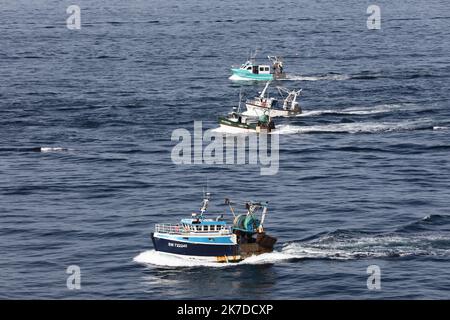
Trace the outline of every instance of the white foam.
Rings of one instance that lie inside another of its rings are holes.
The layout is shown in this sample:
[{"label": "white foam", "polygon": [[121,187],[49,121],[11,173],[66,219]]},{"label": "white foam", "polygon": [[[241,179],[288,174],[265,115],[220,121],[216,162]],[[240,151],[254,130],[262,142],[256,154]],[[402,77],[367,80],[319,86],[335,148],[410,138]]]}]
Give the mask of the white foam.
[{"label": "white foam", "polygon": [[238,76],[238,75],[233,74],[233,75],[228,78],[229,80],[236,81],[255,81],[255,79],[247,78]]},{"label": "white foam", "polygon": [[[242,129],[229,126],[221,126],[217,128],[211,130],[212,132],[225,134],[234,135],[247,135],[256,134],[256,131],[252,130]],[[274,130],[269,133],[270,134],[276,133],[277,130]]]},{"label": "white foam", "polygon": [[278,125],[277,128],[278,129],[272,133],[279,134],[313,133],[317,132],[322,133],[374,133],[407,130],[412,130],[423,124],[423,122],[417,121],[407,121],[405,122],[396,123],[388,122],[366,122],[344,123],[321,125],[304,126],[288,125]]},{"label": "white foam", "polygon": [[434,125],[433,130],[439,131],[443,130],[447,130],[450,129],[450,127],[442,126],[435,126]]},{"label": "white foam", "polygon": [[136,262],[142,264],[166,267],[212,267],[217,268],[230,267],[247,264],[263,264],[274,263],[278,261],[287,260],[294,258],[294,256],[280,252],[267,253],[255,256],[252,256],[236,263],[226,263],[212,262],[181,256],[167,254],[153,250],[149,250],[141,253],[132,260]]},{"label": "white foam", "polygon": [[378,105],[371,107],[353,107],[347,108],[341,111],[344,114],[365,115],[368,114],[373,114],[384,113],[401,110],[409,109],[408,106],[400,104],[380,104],[382,105]]},{"label": "white foam", "polygon": [[153,250],[149,250],[141,253],[133,259],[135,262],[143,264],[149,264],[158,266],[173,267],[193,267],[200,266],[219,267],[224,266],[224,264],[212,262],[208,262],[200,260],[188,258],[186,257],[167,254]]},{"label": "white foam", "polygon": [[229,126],[221,126],[219,127],[211,130],[211,131],[216,133],[231,134],[247,134],[251,131],[242,129]]},{"label": "white foam", "polygon": [[445,248],[433,248],[432,242],[450,241],[448,237],[441,235],[429,235],[417,234],[413,236],[387,235],[374,236],[346,237],[341,238],[332,235],[323,237],[307,242],[295,242],[287,244],[283,247],[282,252],[298,258],[316,258],[339,259],[354,259],[364,257],[386,257],[394,255],[400,256],[423,255],[438,255],[447,256],[450,254],[450,250]]},{"label": "white foam", "polygon": [[383,105],[378,105],[371,107],[352,107],[339,110],[328,109],[305,111],[296,116],[302,117],[307,116],[313,116],[331,114],[354,115],[364,115],[384,113],[401,110],[406,110],[410,108],[406,105],[398,104],[381,104]]},{"label": "white foam", "polygon": [[69,151],[70,149],[59,147],[40,147],[40,152],[56,152]]},{"label": "white foam", "polygon": [[329,234],[310,241],[292,242],[284,244],[281,250],[249,257],[237,263],[222,263],[206,261],[198,258],[173,255],[160,252],[153,250],[146,251],[141,253],[132,260],[138,263],[166,267],[212,267],[216,268],[231,267],[246,265],[271,264],[296,259],[321,259],[344,260],[366,258],[379,258],[395,256],[429,255],[438,256],[450,256],[450,248],[441,247],[442,245],[434,246],[432,242],[448,242],[450,239],[447,235],[439,234],[387,235],[357,235],[353,236],[343,235],[344,236]]},{"label": "white foam", "polygon": [[311,76],[291,75],[287,74],[286,78],[285,79],[281,79],[279,80],[298,81],[312,81],[329,80],[338,81],[347,80],[351,78],[349,75],[345,75],[333,74],[321,76]]},{"label": "white foam", "polygon": [[259,255],[255,255],[247,258],[240,262],[238,263],[241,264],[268,264],[292,259],[297,258],[297,256],[285,253],[284,252],[274,251],[275,252],[261,254]]}]

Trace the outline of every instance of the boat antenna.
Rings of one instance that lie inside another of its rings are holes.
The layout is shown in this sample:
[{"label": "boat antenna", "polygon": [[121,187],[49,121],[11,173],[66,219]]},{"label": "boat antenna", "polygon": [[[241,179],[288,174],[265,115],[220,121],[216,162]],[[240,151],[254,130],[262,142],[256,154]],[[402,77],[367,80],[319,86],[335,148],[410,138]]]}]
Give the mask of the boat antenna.
[{"label": "boat antenna", "polygon": [[203,197],[202,206],[200,210],[201,215],[200,213],[201,218],[203,218],[203,213],[205,213],[207,209],[210,198],[210,193],[208,190],[208,177],[206,177],[206,193],[205,191],[205,187],[203,187]]},{"label": "boat antenna", "polygon": [[205,213],[207,209],[210,198],[210,193],[208,192],[205,193],[205,191],[203,188],[203,195],[204,193],[203,199],[202,206],[200,210],[201,216],[202,219],[203,217],[203,213]]},{"label": "boat antenna", "polygon": [[252,54],[252,51],[250,51],[250,62],[253,64],[255,61],[257,54],[259,50],[258,48],[255,48],[254,52]]}]

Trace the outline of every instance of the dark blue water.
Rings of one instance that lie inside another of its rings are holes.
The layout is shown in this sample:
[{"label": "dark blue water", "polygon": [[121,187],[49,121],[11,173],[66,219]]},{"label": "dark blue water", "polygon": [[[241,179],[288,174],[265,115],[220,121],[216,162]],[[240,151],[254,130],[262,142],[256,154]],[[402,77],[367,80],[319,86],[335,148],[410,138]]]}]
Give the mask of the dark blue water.
[{"label": "dark blue water", "polygon": [[[366,25],[368,1],[257,1],[117,1],[3,1],[0,10],[0,298],[137,298],[141,299],[214,298],[296,299],[301,298],[450,298],[450,104],[449,14],[447,0],[376,1],[381,8],[381,30],[368,30]],[[276,176],[261,176],[259,166],[177,166],[171,162],[171,132],[178,128],[192,129],[194,120],[202,120],[205,128],[215,128],[217,116],[227,112],[236,101],[241,87],[250,94],[262,89],[260,85],[229,82],[229,65],[243,63],[250,49],[261,48],[261,58],[270,53],[284,56],[286,71],[296,78],[281,85],[303,88],[302,104],[305,116],[279,120],[285,134],[280,135],[280,169]],[[135,257],[153,253],[149,235],[155,222],[175,222],[199,207],[206,178],[214,201],[213,212],[223,212],[222,198],[269,200],[271,209],[266,228],[279,239],[275,253],[262,262],[223,267],[193,265],[182,267],[158,266],[133,261]],[[67,5],[81,5],[82,30],[68,30],[65,25]],[[81,269],[81,290],[66,289],[66,267],[77,264]],[[366,268],[374,263],[381,268],[381,290],[368,290]]]}]

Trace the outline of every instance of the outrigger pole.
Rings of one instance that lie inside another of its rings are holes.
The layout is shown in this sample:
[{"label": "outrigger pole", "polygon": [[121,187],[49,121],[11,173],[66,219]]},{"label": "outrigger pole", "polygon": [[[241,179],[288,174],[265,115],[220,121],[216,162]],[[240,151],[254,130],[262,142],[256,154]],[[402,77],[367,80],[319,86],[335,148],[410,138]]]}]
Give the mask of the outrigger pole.
[{"label": "outrigger pole", "polygon": [[225,198],[225,204],[229,205],[230,210],[232,213],[234,217],[235,219],[236,217],[236,216],[234,212],[234,210],[229,199],[227,198]]},{"label": "outrigger pole", "polygon": [[258,228],[258,232],[261,233],[263,232],[263,225],[268,208],[268,202],[265,202],[265,204],[262,204],[263,210],[261,219],[260,224]]},{"label": "outrigger pole", "polygon": [[266,94],[267,89],[271,82],[272,81],[267,81],[267,82],[264,88],[260,94],[260,98],[264,98],[265,92]]},{"label": "outrigger pole", "polygon": [[[301,95],[302,91],[302,89],[296,90],[289,90],[286,88],[279,86],[277,86],[277,89],[281,97],[283,97],[284,100],[283,107],[286,110],[288,107],[288,103],[290,103],[291,107],[291,109],[293,109],[296,102],[297,97],[298,97]],[[286,93],[287,94],[286,98],[284,98],[282,92]]]}]

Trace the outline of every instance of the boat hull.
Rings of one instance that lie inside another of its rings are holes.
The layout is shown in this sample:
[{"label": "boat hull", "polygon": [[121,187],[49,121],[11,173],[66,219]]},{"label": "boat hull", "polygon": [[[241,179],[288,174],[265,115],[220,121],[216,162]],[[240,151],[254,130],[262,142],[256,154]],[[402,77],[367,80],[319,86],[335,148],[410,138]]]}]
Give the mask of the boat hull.
[{"label": "boat hull", "polygon": [[270,133],[272,129],[260,126],[255,123],[256,124],[246,124],[232,121],[225,117],[219,117],[219,123],[220,127],[225,128],[231,132],[242,133],[247,133],[251,132],[258,133]]},{"label": "boat hull", "polygon": [[237,68],[233,68],[231,69],[232,75],[229,80],[244,80],[263,81],[270,81],[274,79],[273,74],[255,74],[250,71]]},{"label": "boat hull", "polygon": [[256,242],[239,244],[232,243],[230,244],[218,244],[196,243],[192,243],[163,238],[152,233],[151,238],[156,251],[171,255],[181,256],[187,259],[192,259],[213,262],[239,262],[251,256],[272,252],[276,239],[265,234],[258,235]]},{"label": "boat hull", "polygon": [[166,252],[158,251],[159,255],[164,255],[170,257],[181,258],[184,260],[191,260],[196,262],[215,263],[235,263],[243,260],[244,259],[240,256],[197,256],[183,255],[170,253]]},{"label": "boat hull", "polygon": [[231,126],[224,124],[220,124],[220,128],[223,130],[219,132],[223,132],[231,134],[250,133],[256,133],[256,131],[251,129],[238,128],[238,127]]},{"label": "boat hull", "polygon": [[173,239],[168,239],[159,237],[152,233],[151,237],[155,250],[167,253],[189,256],[211,257],[226,256],[237,256],[239,251],[238,245],[232,243],[230,244],[219,244],[197,243],[188,242],[180,241]]}]

